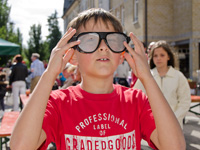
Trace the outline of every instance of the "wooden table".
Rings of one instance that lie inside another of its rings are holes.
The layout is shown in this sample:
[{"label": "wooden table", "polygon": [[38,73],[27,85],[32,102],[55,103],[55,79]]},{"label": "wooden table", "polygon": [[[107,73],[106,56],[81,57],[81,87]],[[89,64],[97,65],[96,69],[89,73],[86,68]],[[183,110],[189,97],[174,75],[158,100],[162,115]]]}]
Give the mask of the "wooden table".
[{"label": "wooden table", "polygon": [[[20,113],[18,112],[14,112],[15,111],[11,112],[5,112],[1,123],[0,132],[0,150],[2,150],[2,146],[3,144],[7,144],[7,143],[9,140],[10,139],[6,137],[9,136],[10,136],[12,132],[14,125],[16,121],[19,116]],[[4,143],[2,140],[4,137]]]},{"label": "wooden table", "polygon": [[21,101],[23,106],[19,106],[21,107],[21,110],[27,103],[29,99],[29,98],[30,97],[25,94],[20,94],[20,101]]},{"label": "wooden table", "polygon": [[200,112],[196,112],[191,109],[199,106],[200,106],[200,96],[196,95],[191,95],[191,102],[194,103],[199,103],[190,107],[189,112],[191,112],[197,115],[200,115]]}]

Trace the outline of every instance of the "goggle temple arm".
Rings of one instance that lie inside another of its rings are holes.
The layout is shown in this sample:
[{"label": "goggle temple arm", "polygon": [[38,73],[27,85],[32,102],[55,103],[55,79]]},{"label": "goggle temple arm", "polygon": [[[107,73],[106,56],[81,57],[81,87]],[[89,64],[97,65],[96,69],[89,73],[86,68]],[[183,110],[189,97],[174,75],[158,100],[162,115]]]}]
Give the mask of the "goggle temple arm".
[{"label": "goggle temple arm", "polygon": [[[127,36],[127,44],[129,44],[130,40],[131,40],[129,36]],[[123,56],[126,50],[127,52],[127,50],[126,48],[124,52],[122,52],[122,54]]]},{"label": "goggle temple arm", "polygon": [[[77,36],[73,36],[68,42],[68,43],[73,42],[77,40]],[[75,51],[76,47],[77,49],[77,45],[76,45],[72,47]]]},{"label": "goggle temple arm", "polygon": [[128,35],[127,37],[127,43],[131,42],[130,41],[130,37]]}]

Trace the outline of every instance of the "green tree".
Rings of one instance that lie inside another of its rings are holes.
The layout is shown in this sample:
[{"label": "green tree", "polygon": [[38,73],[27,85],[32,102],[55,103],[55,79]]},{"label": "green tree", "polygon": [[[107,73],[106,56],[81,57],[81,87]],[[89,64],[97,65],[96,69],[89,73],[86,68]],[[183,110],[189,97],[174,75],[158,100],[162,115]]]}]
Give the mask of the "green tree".
[{"label": "green tree", "polygon": [[9,21],[9,19],[10,7],[8,5],[7,0],[0,0],[0,27],[6,26]]},{"label": "green tree", "polygon": [[49,56],[48,47],[47,43],[42,41],[41,31],[41,27],[42,28],[40,24],[39,25],[35,25],[35,24],[30,27],[29,35],[30,37],[28,41],[28,49],[24,51],[24,52],[26,56],[29,60],[31,63],[31,57],[32,53],[39,53],[40,55],[40,60],[47,60]]},{"label": "green tree", "polygon": [[14,31],[14,23],[10,21],[9,17],[10,13],[11,6],[10,8],[8,5],[7,0],[0,0],[0,38],[7,40],[14,43],[18,44],[22,46],[22,35],[19,28],[17,28],[17,32]]},{"label": "green tree", "polygon": [[[4,39],[11,42],[18,44],[21,46],[20,49],[22,52],[22,35],[18,27],[17,32],[14,31],[14,23],[11,22],[9,18],[10,12],[11,7],[8,6],[8,2],[7,1],[9,0],[0,0],[0,38]],[[1,66],[5,65],[9,58],[10,59],[14,56],[1,56],[0,59],[0,64]]]},{"label": "green tree", "polygon": [[48,20],[48,27],[49,35],[47,37],[47,41],[49,44],[49,50],[51,53],[51,51],[56,45],[60,39],[62,35],[60,30],[59,28],[59,24],[57,15],[58,15],[57,11],[55,11],[50,17],[49,15],[47,22]]},{"label": "green tree", "polygon": [[22,35],[19,28],[18,27],[16,31],[14,31],[14,25],[13,24],[9,24],[11,25],[7,26],[7,40],[11,42],[15,43],[21,46],[21,51],[22,49],[22,41],[23,43]]}]

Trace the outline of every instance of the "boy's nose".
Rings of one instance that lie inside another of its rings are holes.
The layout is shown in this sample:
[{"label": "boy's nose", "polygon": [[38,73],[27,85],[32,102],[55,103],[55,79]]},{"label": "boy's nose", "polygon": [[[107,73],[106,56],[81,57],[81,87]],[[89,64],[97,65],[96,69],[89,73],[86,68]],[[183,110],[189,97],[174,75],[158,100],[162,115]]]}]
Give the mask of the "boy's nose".
[{"label": "boy's nose", "polygon": [[104,50],[108,51],[109,49],[104,39],[101,40],[98,50],[99,48],[100,51],[104,51]]}]

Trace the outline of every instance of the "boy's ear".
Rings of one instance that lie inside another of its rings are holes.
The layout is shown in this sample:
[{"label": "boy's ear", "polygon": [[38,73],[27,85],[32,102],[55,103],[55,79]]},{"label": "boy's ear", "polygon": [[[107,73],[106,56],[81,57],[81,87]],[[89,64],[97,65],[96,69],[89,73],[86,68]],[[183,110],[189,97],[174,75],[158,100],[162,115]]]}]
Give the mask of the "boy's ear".
[{"label": "boy's ear", "polygon": [[74,53],[69,61],[69,63],[71,63],[73,65],[78,65],[77,57],[75,53],[74,51]]}]

